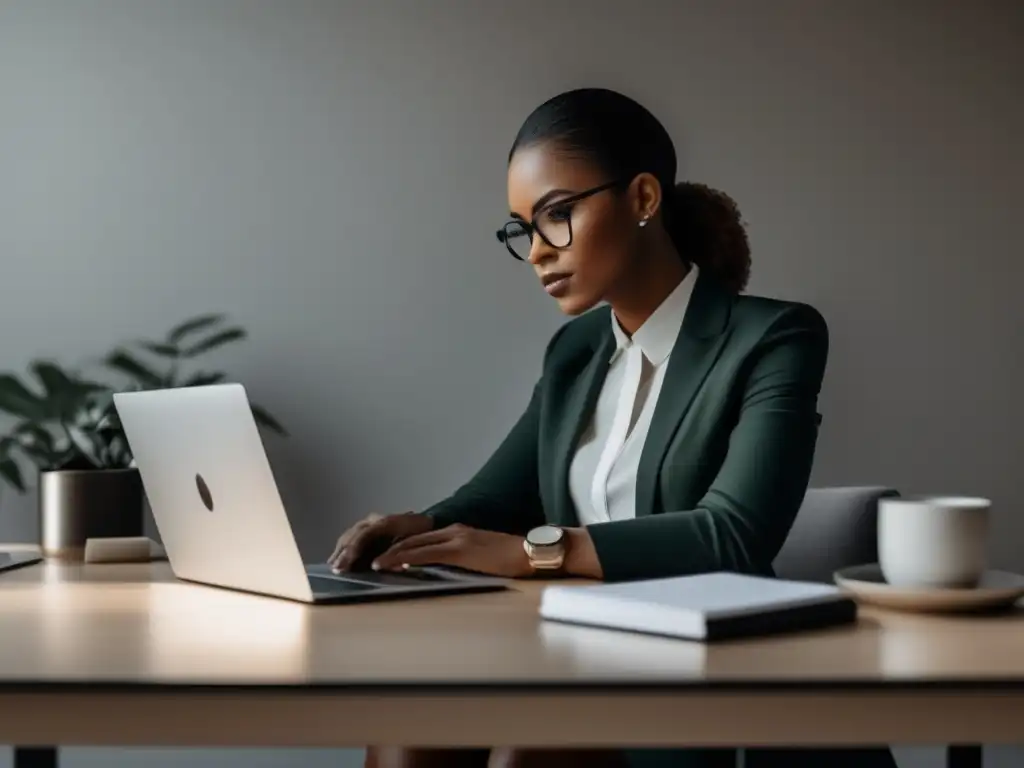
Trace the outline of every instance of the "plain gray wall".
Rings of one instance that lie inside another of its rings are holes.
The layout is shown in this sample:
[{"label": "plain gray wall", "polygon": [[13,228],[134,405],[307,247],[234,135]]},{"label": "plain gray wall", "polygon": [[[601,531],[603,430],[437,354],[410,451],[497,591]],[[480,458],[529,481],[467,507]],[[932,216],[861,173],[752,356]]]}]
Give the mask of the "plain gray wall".
[{"label": "plain gray wall", "polygon": [[[251,341],[203,363],[231,371],[295,433],[269,444],[302,549],[311,560],[325,556],[339,530],[365,513],[422,507],[449,492],[480,464],[527,402],[544,345],[562,319],[528,267],[507,257],[492,233],[506,218],[505,159],[512,136],[530,109],[559,90],[590,83],[623,89],[653,108],[677,138],[683,175],[729,191],[745,213],[755,254],[751,292],[812,302],[831,323],[832,347],[822,406],[825,418],[814,484],[888,483],[907,491],[985,494],[996,502],[993,563],[1024,570],[1019,393],[1024,389],[1020,350],[1022,259],[1019,236],[1024,124],[1022,99],[1024,6],[1011,1],[622,1],[357,0],[23,0],[0,4],[0,368],[20,371],[36,355],[80,362],[122,340],[157,334],[193,312],[226,311],[251,331]],[[33,539],[33,498],[5,494],[0,512],[0,541]],[[134,762],[140,753],[72,752],[67,764]],[[313,753],[264,758],[312,766]]]}]

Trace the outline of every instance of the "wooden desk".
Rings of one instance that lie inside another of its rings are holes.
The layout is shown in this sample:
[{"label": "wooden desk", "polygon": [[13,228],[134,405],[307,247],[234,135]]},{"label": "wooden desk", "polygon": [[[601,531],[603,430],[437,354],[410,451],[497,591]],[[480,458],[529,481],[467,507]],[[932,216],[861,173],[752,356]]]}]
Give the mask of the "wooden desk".
[{"label": "wooden desk", "polygon": [[1024,732],[1024,611],[997,618],[941,618],[864,610],[859,626],[715,646],[543,623],[536,616],[540,584],[521,583],[509,592],[335,607],[317,607],[177,582],[164,562],[141,565],[37,565],[0,575],[0,743],[101,745],[278,746],[361,746],[371,743],[435,745],[757,745],[1014,743]]}]

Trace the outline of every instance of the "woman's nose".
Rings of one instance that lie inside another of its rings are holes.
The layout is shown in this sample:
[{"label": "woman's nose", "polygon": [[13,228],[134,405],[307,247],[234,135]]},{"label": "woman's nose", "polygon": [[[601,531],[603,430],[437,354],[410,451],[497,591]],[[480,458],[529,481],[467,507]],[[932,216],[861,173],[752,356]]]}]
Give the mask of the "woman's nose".
[{"label": "woman's nose", "polygon": [[532,265],[537,266],[546,263],[557,257],[557,250],[551,247],[542,237],[535,235],[532,240],[528,260]]}]

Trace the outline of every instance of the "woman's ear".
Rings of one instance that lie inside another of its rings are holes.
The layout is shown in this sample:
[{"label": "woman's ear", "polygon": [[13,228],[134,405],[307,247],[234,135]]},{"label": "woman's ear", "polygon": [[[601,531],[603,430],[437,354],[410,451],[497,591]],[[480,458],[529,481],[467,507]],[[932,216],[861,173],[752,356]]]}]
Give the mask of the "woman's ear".
[{"label": "woman's ear", "polygon": [[649,173],[645,172],[635,177],[631,185],[631,199],[632,207],[638,223],[647,221],[654,218],[660,209],[663,201],[663,192],[660,184],[656,177]]}]

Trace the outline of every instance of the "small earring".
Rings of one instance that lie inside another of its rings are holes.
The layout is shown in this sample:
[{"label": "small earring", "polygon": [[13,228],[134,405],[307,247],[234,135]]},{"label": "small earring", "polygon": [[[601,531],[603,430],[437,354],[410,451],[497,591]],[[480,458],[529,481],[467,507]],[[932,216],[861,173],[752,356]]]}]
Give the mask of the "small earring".
[{"label": "small earring", "polygon": [[650,216],[646,216],[638,223],[641,228],[646,226],[648,222]]}]

